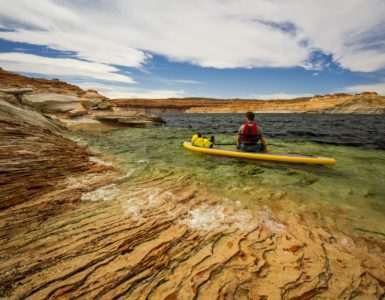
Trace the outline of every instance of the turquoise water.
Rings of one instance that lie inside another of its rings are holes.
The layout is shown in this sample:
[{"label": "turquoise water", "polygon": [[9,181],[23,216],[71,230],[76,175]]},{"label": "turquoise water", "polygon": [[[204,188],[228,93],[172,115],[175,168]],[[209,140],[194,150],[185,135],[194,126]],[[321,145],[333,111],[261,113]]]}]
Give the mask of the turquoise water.
[{"label": "turquoise water", "polygon": [[[117,166],[125,171],[133,172],[130,180],[166,175],[177,179],[187,176],[211,191],[233,202],[257,209],[268,205],[282,220],[288,215],[294,215],[310,225],[325,226],[345,231],[358,232],[383,238],[385,234],[385,151],[305,142],[290,142],[277,139],[269,139],[269,150],[273,153],[298,153],[332,157],[337,160],[337,165],[331,167],[254,161],[205,155],[184,150],[181,145],[182,141],[190,138],[193,132],[187,129],[157,127],[153,128],[130,128],[95,134],[78,134],[84,144],[113,156],[118,160]],[[218,134],[216,140],[222,143],[234,143],[236,138],[233,134]],[[231,150],[234,146],[223,146]]]}]

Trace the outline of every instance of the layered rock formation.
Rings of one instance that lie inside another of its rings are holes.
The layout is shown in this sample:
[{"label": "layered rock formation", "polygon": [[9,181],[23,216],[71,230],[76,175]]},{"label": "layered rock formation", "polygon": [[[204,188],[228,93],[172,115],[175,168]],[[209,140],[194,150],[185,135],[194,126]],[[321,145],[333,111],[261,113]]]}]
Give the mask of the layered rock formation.
[{"label": "layered rock formation", "polygon": [[91,90],[84,91],[77,86],[71,85],[56,79],[51,80],[31,78],[17,74],[5,71],[0,68],[0,98],[10,103],[11,100],[14,105],[28,107],[44,114],[60,123],[62,127],[72,130],[108,130],[125,126],[140,126],[157,125],[165,123],[160,118],[152,115],[136,114],[116,111],[112,106],[110,99],[99,94],[97,91]]},{"label": "layered rock formation", "polygon": [[220,299],[348,299],[352,298],[377,299],[385,296],[385,249],[382,240],[348,235],[304,222],[306,215],[283,217],[267,209],[246,209],[227,201],[193,180],[187,170],[185,174],[161,173],[155,178],[130,178],[132,171],[125,174],[113,167],[114,163],[82,147],[64,136],[59,123],[22,104],[19,98],[29,91],[18,89],[4,92],[0,105],[0,298],[9,299]]},{"label": "layered rock formation", "polygon": [[116,99],[112,101],[115,106],[129,110],[139,111],[162,112],[217,112],[224,113],[252,111],[262,113],[304,113],[308,112],[327,113],[351,113],[374,114],[385,114],[385,97],[377,94],[365,92],[360,94],[353,95],[345,94],[339,94],[320,96],[317,95],[311,98],[301,98],[289,100],[269,100],[231,99],[227,100],[198,98],[170,99]]},{"label": "layered rock formation", "polygon": [[93,177],[88,165],[82,173],[73,172],[64,184],[60,185],[61,191],[49,191],[25,203],[10,207],[0,212],[0,296],[15,299],[162,299],[346,299],[354,298],[377,299],[384,295],[385,269],[385,258],[383,245],[372,240],[353,238],[318,227],[310,227],[300,224],[299,220],[291,218],[282,222],[275,218],[269,210],[256,211],[234,207],[193,182],[187,174],[178,180],[167,174],[148,180],[135,181],[125,180],[124,176],[112,183],[92,191],[89,186]]}]

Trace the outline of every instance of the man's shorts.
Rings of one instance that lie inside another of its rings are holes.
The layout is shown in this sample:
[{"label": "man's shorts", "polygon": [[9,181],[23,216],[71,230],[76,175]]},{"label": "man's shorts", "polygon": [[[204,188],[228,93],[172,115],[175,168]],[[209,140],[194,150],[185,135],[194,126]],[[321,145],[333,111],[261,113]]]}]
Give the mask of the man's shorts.
[{"label": "man's shorts", "polygon": [[236,148],[239,150],[246,152],[262,152],[263,150],[263,146],[261,144],[251,145],[246,145],[242,143],[240,144],[238,144]]}]

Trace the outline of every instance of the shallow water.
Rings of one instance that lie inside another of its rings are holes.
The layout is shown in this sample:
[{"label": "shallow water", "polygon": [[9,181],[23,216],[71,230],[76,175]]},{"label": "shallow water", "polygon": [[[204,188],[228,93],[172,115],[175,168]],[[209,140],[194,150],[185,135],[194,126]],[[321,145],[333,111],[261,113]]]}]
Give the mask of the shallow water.
[{"label": "shallow water", "polygon": [[[270,207],[274,213],[283,219],[288,215],[295,215],[308,225],[325,226],[352,233],[371,234],[381,238],[385,237],[385,181],[385,151],[352,147],[321,144],[307,141],[299,142],[284,141],[279,139],[269,139],[270,151],[274,153],[298,153],[334,157],[337,161],[337,165],[332,167],[254,161],[212,156],[189,152],[183,149],[180,142],[191,137],[193,131],[186,129],[163,127],[154,128],[130,128],[95,134],[78,134],[83,142],[94,148],[110,154],[118,160],[118,167],[130,174],[128,180],[141,180],[164,176],[171,177],[178,181],[182,178],[188,178],[235,204],[253,208]],[[235,138],[232,133],[216,134],[217,141],[230,144]],[[230,149],[234,146],[222,146]]]}]

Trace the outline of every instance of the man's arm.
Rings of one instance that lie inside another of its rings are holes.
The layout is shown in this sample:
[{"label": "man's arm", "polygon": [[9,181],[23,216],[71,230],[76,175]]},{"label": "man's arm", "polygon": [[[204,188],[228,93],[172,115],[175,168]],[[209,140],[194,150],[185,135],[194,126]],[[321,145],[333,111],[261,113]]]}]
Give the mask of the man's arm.
[{"label": "man's arm", "polygon": [[263,152],[267,152],[268,151],[267,144],[266,140],[262,137],[261,136],[260,142],[261,140],[261,144],[263,148]]},{"label": "man's arm", "polygon": [[268,151],[267,147],[267,143],[263,136],[263,130],[259,125],[258,128],[258,132],[260,136],[260,141],[263,148],[263,152],[267,152]]},{"label": "man's arm", "polygon": [[237,145],[240,144],[241,140],[241,136],[243,133],[244,125],[241,125],[238,132],[237,143]]}]

